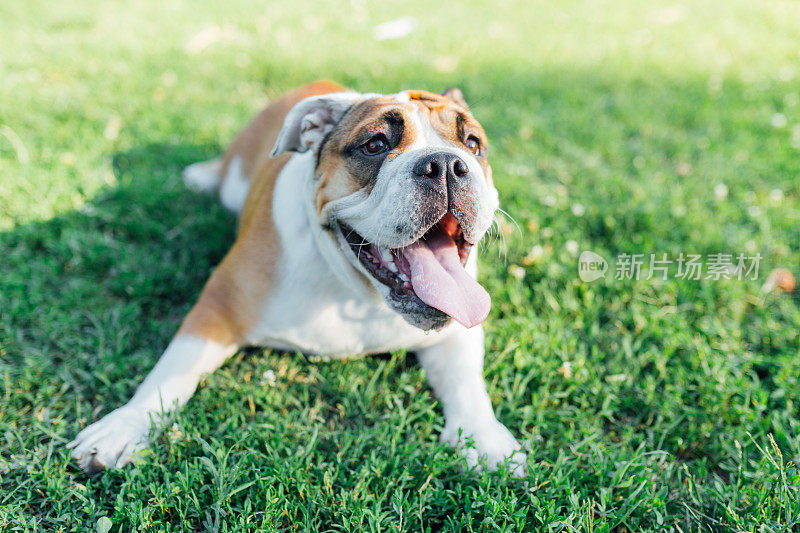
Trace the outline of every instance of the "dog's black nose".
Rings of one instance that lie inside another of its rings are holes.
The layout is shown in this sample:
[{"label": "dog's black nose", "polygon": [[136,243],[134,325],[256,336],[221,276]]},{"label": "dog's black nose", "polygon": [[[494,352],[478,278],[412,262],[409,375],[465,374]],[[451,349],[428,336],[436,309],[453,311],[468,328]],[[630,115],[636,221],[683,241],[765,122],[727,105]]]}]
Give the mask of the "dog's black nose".
[{"label": "dog's black nose", "polygon": [[414,166],[413,171],[419,177],[432,179],[440,181],[454,177],[461,178],[465,176],[470,172],[468,166],[457,154],[446,152],[434,152],[420,158]]}]

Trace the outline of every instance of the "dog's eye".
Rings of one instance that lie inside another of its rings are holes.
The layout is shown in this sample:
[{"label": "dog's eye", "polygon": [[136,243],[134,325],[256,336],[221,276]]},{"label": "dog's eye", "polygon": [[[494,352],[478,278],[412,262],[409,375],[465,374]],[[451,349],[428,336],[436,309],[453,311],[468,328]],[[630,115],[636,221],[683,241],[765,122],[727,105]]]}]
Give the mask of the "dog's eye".
[{"label": "dog's eye", "polygon": [[479,154],[481,150],[481,142],[477,137],[473,136],[469,136],[465,142],[465,146],[474,154]]},{"label": "dog's eye", "polygon": [[382,133],[373,137],[368,141],[362,145],[361,150],[367,155],[376,155],[384,152],[389,149],[389,144],[387,139]]}]

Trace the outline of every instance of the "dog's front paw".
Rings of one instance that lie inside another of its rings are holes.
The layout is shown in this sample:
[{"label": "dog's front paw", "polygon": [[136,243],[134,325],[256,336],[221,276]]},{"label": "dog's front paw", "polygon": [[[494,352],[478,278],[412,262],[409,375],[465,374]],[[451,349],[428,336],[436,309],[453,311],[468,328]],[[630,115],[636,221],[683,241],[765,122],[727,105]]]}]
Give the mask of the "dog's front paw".
[{"label": "dog's front paw", "polygon": [[91,473],[97,472],[106,467],[121,467],[128,463],[135,458],[136,454],[147,447],[151,421],[149,416],[145,411],[137,410],[127,406],[123,406],[110,413],[100,420],[83,429],[74,440],[66,446],[72,449],[72,456],[84,471]]},{"label": "dog's front paw", "polygon": [[441,436],[441,440],[456,448],[466,459],[469,466],[480,469],[486,466],[489,471],[496,471],[500,465],[507,461],[509,471],[514,477],[525,477],[527,457],[520,444],[503,424],[496,420],[478,424],[471,423],[457,424],[447,422]]}]

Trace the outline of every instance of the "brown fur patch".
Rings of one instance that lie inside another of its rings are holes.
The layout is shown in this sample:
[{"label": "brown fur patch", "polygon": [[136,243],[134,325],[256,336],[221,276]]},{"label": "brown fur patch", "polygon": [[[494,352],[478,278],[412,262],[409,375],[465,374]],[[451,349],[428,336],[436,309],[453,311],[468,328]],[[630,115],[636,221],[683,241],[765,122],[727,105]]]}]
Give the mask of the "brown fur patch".
[{"label": "brown fur patch", "polygon": [[272,218],[272,196],[275,180],[289,158],[288,154],[274,159],[269,156],[287,113],[299,101],[309,96],[344,91],[343,87],[329,81],[319,81],[292,92],[267,106],[236,138],[225,155],[222,176],[227,173],[227,168],[234,157],[241,156],[244,177],[252,182],[241,217],[238,237],[230,251],[208,281],[198,301],[182,324],[179,333],[187,333],[223,344],[241,344],[257,319],[264,301],[271,287],[276,265],[281,255],[280,243]]},{"label": "brown fur patch", "polygon": [[[316,205],[319,213],[331,201],[338,199],[362,189],[370,193],[381,165],[386,158],[391,158],[405,150],[415,137],[416,133],[413,123],[404,118],[410,110],[389,96],[381,96],[356,104],[343,118],[322,146],[316,173],[319,180],[316,197]],[[375,135],[383,133],[394,146],[382,159],[361,157],[353,152]]]}]

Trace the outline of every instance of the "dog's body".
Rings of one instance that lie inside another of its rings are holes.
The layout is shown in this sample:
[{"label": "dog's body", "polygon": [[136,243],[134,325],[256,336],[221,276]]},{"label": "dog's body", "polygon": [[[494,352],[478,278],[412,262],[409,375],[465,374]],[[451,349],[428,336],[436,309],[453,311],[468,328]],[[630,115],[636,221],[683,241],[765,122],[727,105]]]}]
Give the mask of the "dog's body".
[{"label": "dog's body", "polygon": [[167,350],[128,403],[82,431],[72,443],[73,455],[86,471],[127,464],[146,444],[152,422],[189,400],[203,374],[214,371],[241,346],[252,345],[300,351],[326,357],[341,357],[406,348],[415,351],[444,407],[446,422],[441,439],[458,447],[471,437],[474,446],[464,450],[471,465],[485,459],[490,469],[510,457],[512,472],[521,475],[524,455],[507,429],[495,419],[482,376],[484,335],[480,324],[488,311],[488,296],[476,282],[476,254],[470,250],[488,229],[498,202],[485,154],[485,136],[456,89],[442,96],[413,90],[390,96],[354,94],[331,82],[317,82],[289,94],[267,107],[237,137],[222,159],[192,165],[183,173],[189,187],[218,192],[224,205],[241,216],[236,243],[217,268]]}]

